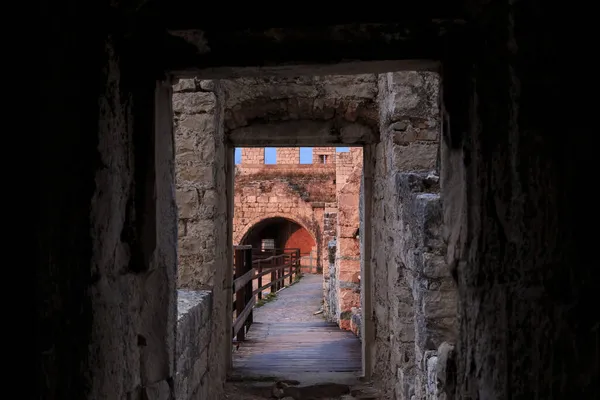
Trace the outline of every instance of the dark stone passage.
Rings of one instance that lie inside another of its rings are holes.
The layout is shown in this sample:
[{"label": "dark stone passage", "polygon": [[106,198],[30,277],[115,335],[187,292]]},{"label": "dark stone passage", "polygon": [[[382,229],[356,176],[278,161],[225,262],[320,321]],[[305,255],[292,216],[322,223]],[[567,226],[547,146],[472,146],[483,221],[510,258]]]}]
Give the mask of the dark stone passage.
[{"label": "dark stone passage", "polygon": [[[178,245],[184,243],[193,267],[182,274],[191,290],[211,290],[212,313],[205,385],[208,400],[223,400],[223,383],[230,365],[232,235],[233,149],[236,137],[225,131],[222,86],[212,79],[366,73],[382,75],[396,71],[439,71],[442,97],[433,101],[441,110],[439,176],[443,223],[436,235],[447,249],[437,272],[452,271],[453,281],[443,283],[457,293],[458,325],[455,348],[428,377],[448,400],[599,399],[600,318],[594,308],[600,285],[595,227],[600,214],[594,196],[598,155],[594,64],[582,60],[596,48],[592,5],[534,0],[508,1],[413,1],[352,7],[324,11],[304,10],[306,18],[282,9],[279,13],[222,3],[213,11],[203,2],[187,0],[112,1],[100,0],[89,3],[43,1],[40,8],[44,38],[39,65],[42,103],[36,112],[39,154],[38,177],[23,177],[39,188],[40,216],[37,229],[36,300],[37,331],[34,362],[40,398],[50,400],[175,399]],[[415,354],[412,335],[386,334],[394,318],[410,323],[416,303],[403,303],[412,288],[405,285],[403,256],[426,258],[425,252],[402,246],[394,232],[406,235],[398,203],[387,203],[397,169],[394,160],[414,131],[397,129],[398,147],[385,147],[392,141],[389,131],[361,133],[343,121],[355,117],[349,104],[321,107],[345,115],[320,126],[319,134],[303,136],[302,126],[285,138],[274,131],[256,138],[286,146],[365,146],[365,186],[375,189],[363,199],[365,219],[372,217],[360,230],[362,262],[367,268],[361,277],[367,374],[397,400],[411,400],[413,385],[401,371],[414,369],[425,354]],[[189,178],[197,226],[178,224],[175,174]],[[176,170],[175,136],[204,158],[190,151],[182,156],[186,168]],[[181,76],[201,76],[197,86],[184,87],[173,96],[172,84]],[[437,280],[421,270],[418,283],[435,299]],[[420,100],[407,89],[391,96],[407,108]],[[416,114],[408,119],[420,126],[435,123]],[[239,24],[227,20],[233,10],[245,17]],[[370,115],[387,123],[400,115]],[[397,77],[419,84],[417,73]],[[311,107],[288,96],[298,109]],[[371,241],[376,226],[380,242]],[[424,341],[427,351],[434,351],[432,342]]]}]

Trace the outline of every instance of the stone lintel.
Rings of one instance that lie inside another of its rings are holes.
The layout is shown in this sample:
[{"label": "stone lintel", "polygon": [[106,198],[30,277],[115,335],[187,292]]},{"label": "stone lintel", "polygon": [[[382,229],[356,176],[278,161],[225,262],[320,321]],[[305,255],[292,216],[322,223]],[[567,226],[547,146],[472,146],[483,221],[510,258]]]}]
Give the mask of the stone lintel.
[{"label": "stone lintel", "polygon": [[235,147],[256,146],[270,146],[277,147],[282,145],[304,147],[350,145],[365,145],[379,142],[379,132],[359,123],[350,123],[341,125],[332,120],[326,121],[301,120],[272,122],[264,124],[255,124],[234,129],[229,132],[228,139]]}]

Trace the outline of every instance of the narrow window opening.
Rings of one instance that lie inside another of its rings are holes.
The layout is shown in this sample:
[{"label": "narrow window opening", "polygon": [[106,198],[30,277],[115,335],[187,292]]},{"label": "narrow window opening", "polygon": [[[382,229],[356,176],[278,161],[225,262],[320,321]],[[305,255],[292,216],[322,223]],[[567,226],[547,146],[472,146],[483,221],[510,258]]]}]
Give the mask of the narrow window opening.
[{"label": "narrow window opening", "polygon": [[262,239],[261,244],[261,250],[264,251],[271,250],[275,249],[275,244],[274,239]]}]

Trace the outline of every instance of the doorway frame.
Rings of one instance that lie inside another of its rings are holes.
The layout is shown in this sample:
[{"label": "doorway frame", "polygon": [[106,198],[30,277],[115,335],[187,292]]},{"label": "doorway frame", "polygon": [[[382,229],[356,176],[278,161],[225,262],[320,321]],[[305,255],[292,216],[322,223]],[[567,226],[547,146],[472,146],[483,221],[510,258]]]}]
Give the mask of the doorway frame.
[{"label": "doorway frame", "polygon": [[[361,144],[349,143],[331,143],[325,136],[322,143],[315,141],[311,144],[303,144],[302,147],[363,147],[363,175],[362,179],[363,193],[362,213],[363,217],[360,221],[360,231],[364,232],[361,239],[360,273],[361,279],[361,350],[362,376],[366,379],[371,379],[373,372],[375,349],[373,310],[373,270],[371,261],[372,235],[371,225],[373,212],[372,208],[373,182],[375,166],[375,149],[376,143]],[[226,161],[226,186],[228,233],[228,240],[227,257],[228,265],[233,265],[233,228],[234,204],[235,148],[264,147],[241,140],[233,140],[229,139],[225,145]],[[232,322],[230,316],[232,312],[232,303],[231,296],[227,296],[228,301],[226,317],[227,331],[231,330]],[[227,369],[232,370],[232,342],[227,340]],[[288,144],[278,144],[274,147],[299,147],[291,136]],[[233,287],[233,274],[226,274],[226,287]]]}]

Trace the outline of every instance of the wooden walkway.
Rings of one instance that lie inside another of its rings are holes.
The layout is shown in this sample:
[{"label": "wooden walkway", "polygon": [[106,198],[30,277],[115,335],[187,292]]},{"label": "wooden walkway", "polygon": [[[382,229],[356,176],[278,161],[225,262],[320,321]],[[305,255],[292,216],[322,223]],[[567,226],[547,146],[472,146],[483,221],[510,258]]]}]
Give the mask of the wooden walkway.
[{"label": "wooden walkway", "polygon": [[320,307],[323,294],[322,283],[322,275],[307,274],[297,283],[279,292],[275,300],[254,310],[254,322],[246,335],[246,339],[233,354],[233,371],[235,375],[246,376],[264,376],[289,377],[304,373],[350,373],[359,374],[361,370],[361,345],[359,340],[353,333],[339,329],[336,324],[328,322],[321,315],[313,315]]}]

